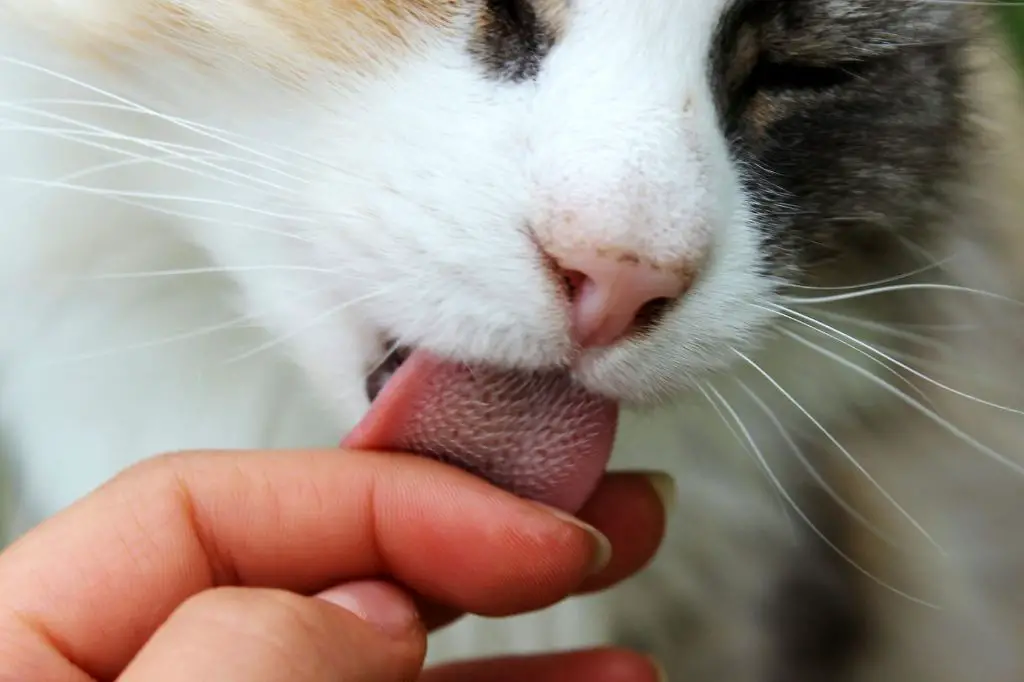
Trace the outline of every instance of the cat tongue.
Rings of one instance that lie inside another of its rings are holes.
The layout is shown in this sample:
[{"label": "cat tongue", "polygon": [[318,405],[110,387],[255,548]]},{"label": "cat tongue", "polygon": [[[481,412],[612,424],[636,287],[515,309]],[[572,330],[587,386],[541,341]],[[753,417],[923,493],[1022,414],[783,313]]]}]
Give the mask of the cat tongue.
[{"label": "cat tongue", "polygon": [[575,513],[593,493],[608,463],[617,426],[618,407],[613,401],[589,393],[572,381],[566,371],[532,372],[502,370],[446,361],[419,349],[411,354],[379,393],[369,412],[341,444],[349,448],[411,452],[453,464],[517,495]]}]

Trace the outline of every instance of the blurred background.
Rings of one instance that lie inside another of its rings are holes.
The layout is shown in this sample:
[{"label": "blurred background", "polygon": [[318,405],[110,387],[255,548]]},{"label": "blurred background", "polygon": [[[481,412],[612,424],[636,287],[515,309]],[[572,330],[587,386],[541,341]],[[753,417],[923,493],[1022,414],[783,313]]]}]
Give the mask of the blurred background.
[{"label": "blurred background", "polygon": [[1002,0],[1001,14],[1011,41],[1016,51],[1019,63],[1024,67],[1024,4],[1019,0]]}]

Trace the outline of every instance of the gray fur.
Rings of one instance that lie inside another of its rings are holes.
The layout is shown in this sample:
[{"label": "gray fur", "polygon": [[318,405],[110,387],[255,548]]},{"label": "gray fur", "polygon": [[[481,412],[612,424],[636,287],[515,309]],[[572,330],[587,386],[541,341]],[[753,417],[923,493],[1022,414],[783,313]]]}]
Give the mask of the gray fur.
[{"label": "gray fur", "polygon": [[[992,143],[979,127],[972,51],[978,47],[979,11],[965,4],[902,0],[754,0],[737,4],[723,22],[710,75],[721,105],[723,127],[732,134],[734,155],[747,170],[747,191],[756,198],[760,225],[778,275],[794,285],[850,287],[904,274],[954,249],[991,248],[991,226],[975,201],[982,192],[976,166],[991,163]],[[972,556],[949,559],[910,550],[915,533],[879,513],[906,546],[884,547],[802,473],[785,479],[814,530],[797,518],[795,535],[771,519],[747,519],[749,526],[715,542],[718,551],[690,561],[701,595],[683,598],[670,569],[656,566],[621,599],[626,604],[647,595],[645,626],[623,625],[622,642],[650,651],[666,664],[672,681],[787,682],[936,682],[940,680],[1010,682],[1022,667],[991,635],[972,630],[970,611],[994,632],[1020,632],[1024,606],[1002,602],[1010,591],[1020,593],[1021,552],[1001,545],[994,567],[979,568]],[[914,517],[941,530],[952,547],[966,540],[957,533],[1024,515],[1024,488],[1018,475],[992,462],[908,405],[881,394],[844,423],[824,424],[857,458]],[[1020,319],[1003,307],[966,299],[951,307],[947,293],[913,291],[854,303],[853,313],[872,322],[929,325],[965,323],[975,331],[954,341],[942,332],[926,332],[937,343],[955,350],[931,353],[914,344],[892,341],[894,349],[922,356],[929,375],[948,370],[960,378],[953,385],[975,396],[1004,370],[1018,377]],[[940,414],[974,433],[1000,433],[995,449],[1019,462],[1020,417],[966,408],[944,392],[901,371],[926,398],[949,410]],[[834,487],[860,498],[859,511],[886,506],[849,479],[835,459],[822,454],[830,444],[814,429],[804,434],[804,451]],[[931,273],[927,281],[983,288],[998,286],[1001,277],[979,278],[980,271],[997,265],[982,259]],[[970,608],[945,614],[911,601],[931,588],[945,598],[966,600]],[[970,571],[997,572],[989,586]],[[980,381],[965,389],[964,370]]]}]

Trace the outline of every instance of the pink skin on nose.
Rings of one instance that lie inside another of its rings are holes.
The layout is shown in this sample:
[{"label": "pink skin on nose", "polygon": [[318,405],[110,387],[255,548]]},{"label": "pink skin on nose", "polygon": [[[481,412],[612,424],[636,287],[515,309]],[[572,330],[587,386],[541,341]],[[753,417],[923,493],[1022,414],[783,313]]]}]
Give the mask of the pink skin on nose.
[{"label": "pink skin on nose", "polygon": [[573,285],[575,290],[572,302],[574,339],[584,348],[610,346],[629,332],[642,309],[648,303],[661,299],[673,300],[683,295],[691,283],[691,275],[686,267],[662,268],[633,257],[628,257],[614,252],[607,255],[580,251],[554,259],[564,275]]}]

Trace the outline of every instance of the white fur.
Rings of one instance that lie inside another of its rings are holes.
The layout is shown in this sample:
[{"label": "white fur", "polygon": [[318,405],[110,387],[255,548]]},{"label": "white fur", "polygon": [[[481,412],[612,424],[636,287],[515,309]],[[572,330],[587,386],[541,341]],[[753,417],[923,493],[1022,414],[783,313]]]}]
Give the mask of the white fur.
[{"label": "white fur", "polygon": [[[580,3],[565,41],[557,46],[536,84],[499,84],[481,75],[457,38],[438,37],[398,65],[370,76],[325,66],[300,90],[231,60],[203,70],[155,53],[143,65],[110,72],[58,51],[42,35],[0,26],[0,429],[3,451],[16,465],[21,528],[53,513],[130,464],[155,453],[186,448],[331,446],[365,413],[364,376],[381,358],[386,337],[460,358],[529,368],[563,363],[570,348],[566,310],[528,232],[531,226],[550,239],[588,243],[620,242],[655,257],[684,256],[707,236],[712,254],[695,287],[650,338],[587,354],[578,377],[596,390],[635,402],[661,401],[657,412],[626,414],[615,463],[671,470],[682,484],[681,502],[660,570],[673,573],[676,594],[700,603],[702,580],[681,572],[682,561],[707,556],[726,557],[737,602],[717,605],[723,620],[748,607],[758,590],[760,545],[744,556],[736,539],[754,521],[768,539],[787,537],[785,506],[754,456],[699,391],[682,390],[703,376],[738,410],[762,451],[789,454],[783,435],[743,389],[778,395],[733,349],[750,355],[822,421],[839,416],[856,392],[875,393],[834,363],[765,336],[775,284],[764,274],[754,225],[718,127],[706,77],[709,41],[725,0]],[[582,645],[606,640],[609,597],[573,601],[551,613],[494,624],[471,619],[438,638],[436,656]],[[755,633],[727,628],[712,634],[757,657],[760,640]],[[800,412],[781,397],[771,404],[790,429]],[[781,478],[794,459],[768,456],[772,471]],[[14,104],[42,99],[77,100],[79,104]],[[210,272],[158,275],[160,271],[197,269]]]}]

